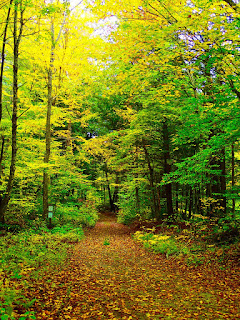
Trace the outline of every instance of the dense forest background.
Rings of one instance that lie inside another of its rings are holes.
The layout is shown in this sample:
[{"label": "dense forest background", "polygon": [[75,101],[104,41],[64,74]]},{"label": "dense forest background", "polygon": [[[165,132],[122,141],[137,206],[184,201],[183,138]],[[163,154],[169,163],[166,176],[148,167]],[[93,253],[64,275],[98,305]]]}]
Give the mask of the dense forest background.
[{"label": "dense forest background", "polygon": [[120,222],[128,223],[136,219],[174,220],[179,219],[188,220],[195,217],[216,218],[222,222],[237,221],[239,216],[239,189],[240,85],[238,77],[240,71],[239,48],[239,5],[233,1],[197,0],[184,2],[180,0],[164,3],[158,0],[146,1],[140,0],[130,1],[80,2],[75,6],[68,1],[2,0],[0,7],[0,44],[1,50],[0,105],[1,136],[0,151],[0,219],[2,226],[25,225],[27,220],[47,219],[49,203],[55,207],[53,224],[74,219],[88,225],[94,225],[99,210],[110,210],[116,212]]},{"label": "dense forest background", "polygon": [[0,0],[0,266],[0,320],[74,319],[239,319],[240,195],[240,36],[240,6],[237,0],[104,0]]}]

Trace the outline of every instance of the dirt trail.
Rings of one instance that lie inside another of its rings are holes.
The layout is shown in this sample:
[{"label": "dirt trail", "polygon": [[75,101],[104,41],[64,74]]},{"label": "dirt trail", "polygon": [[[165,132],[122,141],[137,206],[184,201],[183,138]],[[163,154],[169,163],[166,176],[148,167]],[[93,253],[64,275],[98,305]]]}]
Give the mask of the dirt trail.
[{"label": "dirt trail", "polygon": [[240,319],[239,296],[240,298],[239,277],[234,270],[221,271],[217,269],[206,267],[190,268],[174,260],[153,254],[147,251],[131,239],[129,228],[117,223],[115,218],[105,216],[97,223],[95,228],[87,232],[86,238],[77,245],[68,267],[61,271],[49,277],[48,289],[43,289],[41,302],[34,308],[37,313],[37,319],[60,319],[145,319]]}]

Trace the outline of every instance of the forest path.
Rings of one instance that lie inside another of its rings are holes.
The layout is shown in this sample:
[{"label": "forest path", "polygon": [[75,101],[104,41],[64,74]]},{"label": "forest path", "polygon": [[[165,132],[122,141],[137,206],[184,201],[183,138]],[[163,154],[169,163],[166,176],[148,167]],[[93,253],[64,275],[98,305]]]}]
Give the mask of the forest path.
[{"label": "forest path", "polygon": [[232,270],[222,271],[208,267],[191,268],[179,263],[173,259],[167,259],[161,255],[156,255],[147,251],[130,237],[131,228],[117,223],[115,218],[104,215],[92,230],[88,231],[84,240],[77,244],[68,266],[61,271],[49,277],[48,288],[43,290],[40,304],[33,306],[38,319],[58,320],[65,319],[75,320],[80,319],[189,319],[240,319],[239,293],[239,276]]}]

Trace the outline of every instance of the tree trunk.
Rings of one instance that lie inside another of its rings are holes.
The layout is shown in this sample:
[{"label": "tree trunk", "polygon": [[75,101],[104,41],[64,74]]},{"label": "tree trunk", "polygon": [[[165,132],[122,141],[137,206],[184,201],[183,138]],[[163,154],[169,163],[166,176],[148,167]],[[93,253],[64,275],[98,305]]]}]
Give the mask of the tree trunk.
[{"label": "tree trunk", "polygon": [[71,140],[72,136],[72,125],[70,120],[68,123],[67,135],[66,144],[66,148],[71,147],[72,147],[72,138]]},{"label": "tree trunk", "polygon": [[0,79],[0,122],[1,124],[2,116],[2,107],[3,89],[3,77],[5,58],[5,51],[7,36],[7,31],[9,23],[11,10],[11,7],[13,0],[10,0],[7,16],[3,33],[3,40],[1,54],[1,62]]},{"label": "tree trunk", "polygon": [[[5,137],[2,135],[1,139],[2,138],[1,148],[0,157],[0,184],[2,184],[1,179],[3,172],[3,167],[2,163],[4,154],[4,147],[5,141]],[[0,200],[2,196],[0,194]]]},{"label": "tree trunk", "polygon": [[180,184],[176,183],[176,202],[175,200],[176,209],[175,209],[178,216],[179,206],[179,185]]},{"label": "tree trunk", "polygon": [[[17,127],[18,95],[18,71],[19,47],[21,39],[23,26],[23,11],[21,7],[20,25],[19,34],[17,34],[18,28],[18,9],[19,1],[15,1],[14,10],[13,36],[14,43],[13,78],[13,97],[12,120],[12,149],[10,169],[6,190],[3,198],[1,198],[0,205],[0,222],[3,223],[5,222],[5,213],[7,209],[10,199],[13,186],[16,166],[17,146]],[[20,6],[22,4],[20,1]]]},{"label": "tree trunk", "polygon": [[219,173],[213,174],[211,176],[211,195],[216,201],[211,204],[211,213],[215,216],[223,213],[226,214],[226,174],[225,153],[225,148],[222,148],[216,155],[212,157],[212,161],[211,165],[217,168],[221,171],[220,176]]},{"label": "tree trunk", "polygon": [[232,197],[233,195],[232,202],[232,214],[234,218],[235,216],[235,200],[234,196],[235,196],[234,190],[235,184],[235,157],[234,146],[234,142],[231,147],[231,172],[232,188]]},{"label": "tree trunk", "polygon": [[116,184],[114,190],[113,197],[113,201],[114,211],[115,213],[117,209],[118,211],[118,205],[117,207],[116,203],[118,200],[118,196],[119,188],[118,183],[119,185],[119,177],[120,176],[116,175],[116,179],[115,184]]},{"label": "tree trunk", "polygon": [[226,164],[225,153],[225,149],[224,147],[221,151],[220,166],[221,171],[220,180],[220,185],[221,193],[220,198],[221,196],[220,204],[223,209],[222,210],[225,216],[227,209],[226,192]]},{"label": "tree trunk", "polygon": [[114,212],[114,204],[113,199],[111,193],[110,186],[108,178],[107,168],[105,171],[105,172],[107,184],[108,193],[109,197],[109,202],[111,211]]},{"label": "tree trunk", "polygon": [[[206,197],[208,201],[211,197],[211,186],[210,182],[207,182],[206,189]],[[206,211],[207,216],[211,217],[212,215],[211,207],[212,206],[208,205],[207,204]],[[207,177],[211,176],[208,173],[207,172]]]},{"label": "tree trunk", "polygon": [[[51,150],[51,113],[53,102],[53,93],[52,95],[53,87],[53,75],[55,56],[55,51],[56,45],[60,38],[66,21],[67,13],[67,8],[64,13],[64,17],[58,34],[55,40],[54,24],[53,17],[51,20],[51,45],[50,62],[48,70],[48,100],[47,107],[46,126],[45,143],[46,149],[45,147],[44,163],[49,163],[50,156]],[[47,219],[48,210],[48,206],[49,196],[48,191],[50,182],[50,178],[47,167],[45,168],[43,174],[43,216],[42,214],[43,219]],[[50,1],[53,3],[53,0]]]},{"label": "tree trunk", "polygon": [[[55,49],[54,34],[54,30],[53,21],[51,24],[51,30],[52,42],[51,49],[50,64],[48,70],[48,97],[47,112],[46,121],[45,146],[45,150],[44,163],[49,163],[51,148],[51,112],[53,101],[52,91],[53,85],[53,69],[54,59]],[[47,217],[48,213],[48,207],[49,197],[48,192],[50,180],[49,174],[47,168],[45,168],[43,174],[43,217],[44,221]]]},{"label": "tree trunk", "polygon": [[[166,118],[163,123],[163,145],[164,165],[164,172],[165,174],[169,174],[171,172],[170,157],[170,140],[167,122]],[[167,206],[167,212],[169,217],[174,215],[173,214],[172,194],[172,185],[171,183],[167,183],[165,187],[166,192]]]},{"label": "tree trunk", "polygon": [[183,214],[183,219],[186,220],[187,219],[187,215],[188,203],[188,190],[186,186],[185,197],[185,208]]},{"label": "tree trunk", "polygon": [[[3,96],[3,78],[5,59],[5,50],[7,35],[7,31],[9,23],[11,8],[11,7],[13,0],[10,0],[7,16],[5,23],[5,27],[3,33],[3,40],[1,54],[1,60],[0,79],[0,123],[1,125],[2,116],[2,112],[3,104],[2,106]],[[2,135],[1,139],[2,139],[1,147],[0,164],[0,185],[1,183],[1,179],[3,171],[2,162],[3,161],[4,149],[5,139],[3,135]],[[3,204],[3,196],[1,193],[0,198],[0,222],[4,223],[5,219],[4,215],[5,213],[5,208],[2,208]]]},{"label": "tree trunk", "polygon": [[158,217],[158,206],[157,206],[155,190],[154,185],[154,172],[151,163],[149,154],[147,149],[144,143],[143,144],[143,148],[145,153],[145,157],[148,165],[149,172],[149,176],[150,188],[152,196],[152,206],[151,204],[152,213],[153,217]]},{"label": "tree trunk", "polygon": [[188,215],[188,219],[190,219],[192,214],[193,200],[193,192],[192,187],[190,187],[189,198],[189,205],[188,212],[189,210]]},{"label": "tree trunk", "polygon": [[140,214],[140,200],[139,193],[139,189],[137,186],[135,189],[136,203],[136,211],[139,216]]}]

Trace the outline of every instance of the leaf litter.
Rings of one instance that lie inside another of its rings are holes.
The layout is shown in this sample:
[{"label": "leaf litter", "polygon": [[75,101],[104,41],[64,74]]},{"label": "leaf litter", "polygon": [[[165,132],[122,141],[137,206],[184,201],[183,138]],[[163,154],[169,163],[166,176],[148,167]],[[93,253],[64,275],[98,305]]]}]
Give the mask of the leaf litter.
[{"label": "leaf litter", "polygon": [[35,279],[30,283],[31,277],[26,277],[26,281],[29,285],[26,294],[29,300],[37,298],[29,310],[34,311],[37,319],[45,320],[80,319],[201,319],[240,319],[240,285],[239,269],[235,268],[223,270],[212,264],[206,264],[198,266],[188,266],[182,262],[167,258],[163,255],[157,255],[145,249],[131,237],[131,228],[117,223],[114,217],[107,217],[99,221],[94,228],[87,231],[85,239],[73,247],[70,258],[62,270],[49,270],[44,272],[42,277]]}]

